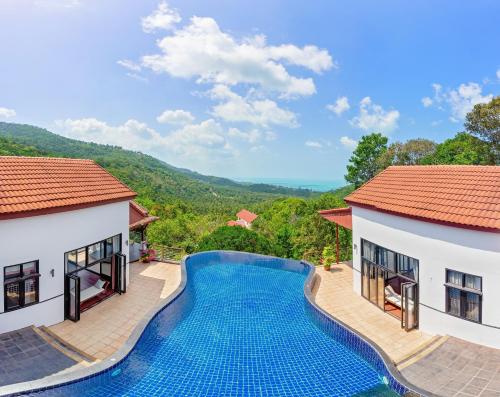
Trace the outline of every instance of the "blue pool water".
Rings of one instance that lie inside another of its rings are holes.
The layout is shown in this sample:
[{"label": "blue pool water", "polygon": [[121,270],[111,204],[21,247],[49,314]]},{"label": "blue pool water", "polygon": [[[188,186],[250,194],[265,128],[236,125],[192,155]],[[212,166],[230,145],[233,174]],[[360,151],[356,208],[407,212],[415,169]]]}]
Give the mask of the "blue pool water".
[{"label": "blue pool water", "polygon": [[324,396],[398,396],[384,384],[379,364],[369,363],[345,343],[338,341],[325,331],[325,320],[318,319],[304,295],[304,284],[310,268],[299,262],[243,254],[214,252],[191,256],[186,263],[187,283],[184,292],[153,319],[129,356],[117,366],[97,376],[57,388],[29,394],[33,396],[158,396],[193,397],[226,396],[230,397],[277,396],[317,397]]}]

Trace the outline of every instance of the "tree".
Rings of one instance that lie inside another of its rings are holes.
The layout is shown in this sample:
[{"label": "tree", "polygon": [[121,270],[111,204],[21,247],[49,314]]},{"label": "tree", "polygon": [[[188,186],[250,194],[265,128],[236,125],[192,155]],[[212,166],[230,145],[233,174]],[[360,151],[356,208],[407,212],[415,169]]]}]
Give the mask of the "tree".
[{"label": "tree", "polygon": [[423,164],[452,164],[475,165],[484,165],[493,164],[494,160],[490,145],[479,139],[465,132],[462,132],[457,134],[454,138],[448,139],[437,146],[435,152],[420,161]]},{"label": "tree", "polygon": [[347,165],[347,173],[345,176],[346,181],[352,183],[357,187],[358,187],[376,175],[380,170],[380,165],[377,161],[380,157],[387,149],[388,138],[378,133],[371,133],[373,134],[363,136],[353,154],[349,160],[350,164]]},{"label": "tree", "polygon": [[200,243],[198,244],[197,251],[224,250],[230,250],[266,254],[275,254],[272,245],[268,239],[256,232],[239,226],[223,226],[220,227],[210,234],[201,239]]},{"label": "tree", "polygon": [[421,163],[422,159],[430,155],[435,151],[437,144],[429,139],[416,138],[418,139],[412,139],[404,143],[398,142],[391,144],[387,150],[379,157],[378,161],[380,169],[384,169],[388,166],[393,165],[416,165]]},{"label": "tree", "polygon": [[477,136],[494,145],[500,145],[500,96],[497,96],[487,103],[476,104],[471,112],[466,115],[465,127],[467,132],[473,135]]},{"label": "tree", "polygon": [[490,144],[496,157],[496,162],[500,163],[500,96],[497,96],[488,103],[478,104],[475,105],[472,111],[467,114],[465,124],[466,131],[473,135],[478,137]]}]

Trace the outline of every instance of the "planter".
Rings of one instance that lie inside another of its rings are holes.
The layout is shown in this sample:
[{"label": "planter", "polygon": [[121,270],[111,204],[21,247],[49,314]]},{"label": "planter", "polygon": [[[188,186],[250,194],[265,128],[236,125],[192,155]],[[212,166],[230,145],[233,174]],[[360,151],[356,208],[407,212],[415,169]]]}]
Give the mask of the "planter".
[{"label": "planter", "polygon": [[327,265],[325,265],[323,266],[325,271],[330,271],[331,269],[331,265],[329,264]]}]

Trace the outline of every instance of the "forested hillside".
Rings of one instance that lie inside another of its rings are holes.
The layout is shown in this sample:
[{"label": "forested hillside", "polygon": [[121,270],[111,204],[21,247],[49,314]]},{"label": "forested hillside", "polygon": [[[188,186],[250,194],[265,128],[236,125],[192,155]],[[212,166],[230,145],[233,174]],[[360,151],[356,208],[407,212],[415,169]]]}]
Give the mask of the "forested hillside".
[{"label": "forested hillside", "polygon": [[295,196],[308,197],[315,194],[309,190],[284,188],[262,184],[242,184],[228,179],[202,175],[192,171],[176,168],[151,156],[113,146],[82,142],[57,135],[43,129],[29,125],[0,122],[0,155],[50,156],[85,158],[92,159],[139,193],[139,201],[148,206],[179,200],[187,202],[199,212],[217,212],[223,214],[234,213],[239,207],[283,196]]}]

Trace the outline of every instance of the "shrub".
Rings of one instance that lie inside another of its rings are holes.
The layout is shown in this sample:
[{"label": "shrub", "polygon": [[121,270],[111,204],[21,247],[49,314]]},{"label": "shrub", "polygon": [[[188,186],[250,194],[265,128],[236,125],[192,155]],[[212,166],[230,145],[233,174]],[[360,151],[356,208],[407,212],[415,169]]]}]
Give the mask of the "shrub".
[{"label": "shrub", "polygon": [[198,245],[197,251],[224,250],[230,250],[266,254],[275,254],[273,247],[269,240],[257,232],[238,226],[222,226],[203,238]]}]

